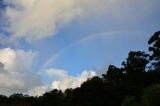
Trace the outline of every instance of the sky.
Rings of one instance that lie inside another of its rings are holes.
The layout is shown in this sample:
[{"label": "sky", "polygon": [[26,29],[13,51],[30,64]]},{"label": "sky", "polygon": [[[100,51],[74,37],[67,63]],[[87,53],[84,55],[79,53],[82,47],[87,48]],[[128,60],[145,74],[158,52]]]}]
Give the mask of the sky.
[{"label": "sky", "polygon": [[147,42],[153,33],[160,30],[160,13],[159,0],[133,0],[135,1],[127,0],[0,0],[0,94],[9,95],[16,93],[22,93],[35,96],[40,95],[47,91],[54,89],[60,89],[63,91],[68,88],[74,88],[78,87],[89,78],[106,73],[107,67],[111,64],[120,67],[122,62],[127,58],[129,51],[144,51],[148,52],[148,46]]}]

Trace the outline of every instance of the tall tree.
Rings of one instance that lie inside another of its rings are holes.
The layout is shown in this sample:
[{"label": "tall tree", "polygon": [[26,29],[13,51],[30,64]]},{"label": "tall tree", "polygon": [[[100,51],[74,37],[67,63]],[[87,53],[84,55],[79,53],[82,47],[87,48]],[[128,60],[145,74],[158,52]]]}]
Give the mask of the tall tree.
[{"label": "tall tree", "polygon": [[123,73],[122,69],[115,67],[117,66],[110,65],[108,68],[108,69],[107,73],[102,75],[104,80],[106,80],[114,82],[118,82],[122,80],[123,78]]},{"label": "tall tree", "polygon": [[151,57],[150,55],[150,60],[154,61],[152,63],[152,64],[155,70],[160,71],[160,31],[158,31],[154,33],[151,37],[148,42],[149,45],[152,45],[149,47],[149,51],[153,52],[152,53]]},{"label": "tall tree", "polygon": [[124,67],[124,71],[126,80],[130,83],[135,84],[139,84],[137,85],[141,84],[140,85],[144,83],[145,79],[144,76],[145,78],[145,70],[146,66],[148,63],[149,62],[148,57],[149,55],[144,52],[140,51],[131,51],[129,54],[127,59],[122,64]]}]

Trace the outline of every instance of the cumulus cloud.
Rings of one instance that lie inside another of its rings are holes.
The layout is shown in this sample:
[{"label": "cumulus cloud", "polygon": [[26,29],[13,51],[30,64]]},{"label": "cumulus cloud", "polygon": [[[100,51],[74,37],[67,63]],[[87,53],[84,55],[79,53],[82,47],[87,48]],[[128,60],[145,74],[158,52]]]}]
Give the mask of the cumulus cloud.
[{"label": "cumulus cloud", "polygon": [[16,93],[22,93],[26,92],[30,89],[31,89],[35,86],[39,86],[41,83],[40,76],[32,72],[32,67],[36,54],[31,51],[15,50],[14,50],[10,48],[3,48],[5,49],[0,49],[0,94],[11,95],[9,94]]},{"label": "cumulus cloud", "polygon": [[143,17],[147,17],[147,15],[145,14],[151,15],[148,13],[152,13],[152,10],[158,2],[158,0],[152,0],[154,1],[146,0],[136,0],[132,1],[128,0],[100,0],[102,1],[96,0],[4,0],[4,1],[7,6],[6,6],[4,14],[9,24],[7,28],[6,29],[7,32],[11,33],[12,36],[13,34],[13,38],[25,38],[29,40],[33,40],[46,38],[56,34],[60,27],[64,26],[64,25],[69,23],[76,19],[82,19],[81,17],[87,16],[91,17],[95,17],[103,15],[107,15],[107,16],[117,20],[117,19],[122,21],[123,22],[127,20],[130,20]]},{"label": "cumulus cloud", "polygon": [[46,74],[51,75],[55,77],[58,77],[56,81],[55,79],[52,83],[51,88],[54,89],[61,89],[63,91],[68,88],[73,88],[80,87],[81,84],[89,78],[90,78],[97,75],[95,71],[83,71],[80,75],[74,76],[72,76],[68,75],[67,71],[63,70],[55,69],[50,69],[45,71],[48,73]]}]

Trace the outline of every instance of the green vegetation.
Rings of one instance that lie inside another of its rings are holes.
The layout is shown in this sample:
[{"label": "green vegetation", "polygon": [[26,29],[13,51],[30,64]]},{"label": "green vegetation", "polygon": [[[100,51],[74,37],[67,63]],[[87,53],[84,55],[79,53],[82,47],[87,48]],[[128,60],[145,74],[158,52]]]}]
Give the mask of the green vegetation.
[{"label": "green vegetation", "polygon": [[104,74],[100,77],[96,76],[90,79],[89,79],[85,82],[80,87],[73,89],[68,89],[63,92],[61,90],[57,90],[55,89],[49,92],[47,92],[41,96],[37,97],[32,97],[27,95],[19,94],[14,94],[8,97],[3,95],[0,95],[0,106],[160,106],[160,31],[158,31],[153,34],[149,40],[148,43],[150,45],[149,50],[151,53],[148,54],[142,51],[131,51],[128,55],[127,59],[123,62],[122,63],[122,67],[119,68],[115,66],[111,65],[109,67],[105,74]]}]

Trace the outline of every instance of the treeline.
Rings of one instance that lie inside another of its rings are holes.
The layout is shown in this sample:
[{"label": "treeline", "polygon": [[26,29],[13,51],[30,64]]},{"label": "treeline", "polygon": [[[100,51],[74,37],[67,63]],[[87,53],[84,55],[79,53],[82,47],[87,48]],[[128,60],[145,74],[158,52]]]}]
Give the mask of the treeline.
[{"label": "treeline", "polygon": [[73,89],[66,89],[64,93],[60,90],[55,89],[42,95],[43,96],[36,97],[20,94],[14,94],[8,97],[3,95],[0,96],[0,106],[160,106],[160,31],[154,33],[148,41],[150,53],[146,53],[142,51],[131,51],[128,55],[127,59],[123,62],[122,61],[122,66],[119,68],[115,66],[111,65],[109,67],[106,71],[107,72],[100,77],[96,76],[90,79],[89,79],[85,82],[80,87]]}]

